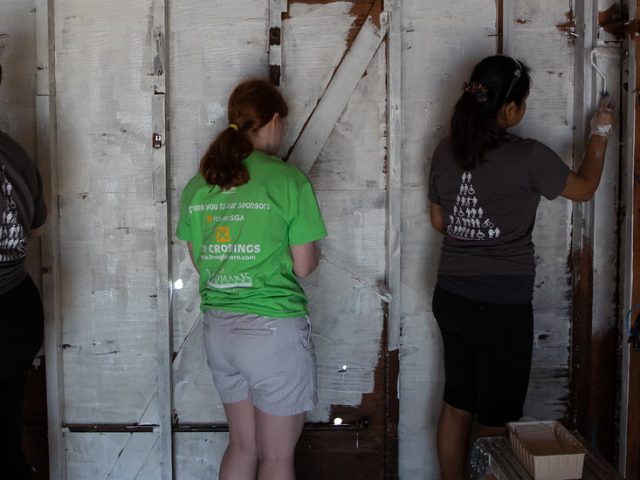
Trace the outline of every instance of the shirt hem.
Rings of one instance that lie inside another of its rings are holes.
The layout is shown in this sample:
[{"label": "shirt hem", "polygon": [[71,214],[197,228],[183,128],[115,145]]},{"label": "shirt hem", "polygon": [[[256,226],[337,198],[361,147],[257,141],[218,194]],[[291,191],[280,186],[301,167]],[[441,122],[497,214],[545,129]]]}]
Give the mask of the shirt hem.
[{"label": "shirt hem", "polygon": [[230,313],[239,313],[255,315],[273,318],[284,318],[282,319],[291,318],[303,317],[309,314],[306,310],[284,313],[255,309],[244,309],[240,307],[232,307],[230,308],[222,306],[204,305],[200,309],[203,313],[209,310],[218,310]]}]

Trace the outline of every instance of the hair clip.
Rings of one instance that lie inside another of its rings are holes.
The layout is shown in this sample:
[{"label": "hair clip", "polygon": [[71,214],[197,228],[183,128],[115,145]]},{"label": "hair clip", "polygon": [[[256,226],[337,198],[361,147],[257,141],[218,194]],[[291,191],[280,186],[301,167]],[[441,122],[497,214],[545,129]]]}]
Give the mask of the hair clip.
[{"label": "hair clip", "polygon": [[522,65],[519,60],[515,59],[514,60],[516,67],[513,74],[512,80],[505,96],[505,102],[508,98],[512,91],[515,86],[519,81],[522,75]]},{"label": "hair clip", "polygon": [[480,82],[470,82],[472,83],[465,82],[463,85],[463,89],[464,91],[473,95],[478,103],[482,103],[488,101],[488,88]]}]

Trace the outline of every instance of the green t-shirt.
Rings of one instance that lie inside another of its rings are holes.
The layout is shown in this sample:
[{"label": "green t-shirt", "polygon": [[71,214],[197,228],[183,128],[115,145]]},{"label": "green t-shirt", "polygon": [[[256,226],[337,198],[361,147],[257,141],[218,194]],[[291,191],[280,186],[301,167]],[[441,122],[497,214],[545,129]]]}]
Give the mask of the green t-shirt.
[{"label": "green t-shirt", "polygon": [[249,172],[250,180],[246,184],[224,191],[218,186],[210,186],[199,173],[191,179],[182,193],[180,216],[176,232],[179,239],[192,243],[195,263],[200,274],[199,289],[201,297],[201,310],[216,309],[280,318],[303,316],[307,314],[306,297],[293,271],[293,262],[289,246],[308,243],[326,236],[326,230],[311,183],[302,172],[278,158],[255,150],[243,162]]}]

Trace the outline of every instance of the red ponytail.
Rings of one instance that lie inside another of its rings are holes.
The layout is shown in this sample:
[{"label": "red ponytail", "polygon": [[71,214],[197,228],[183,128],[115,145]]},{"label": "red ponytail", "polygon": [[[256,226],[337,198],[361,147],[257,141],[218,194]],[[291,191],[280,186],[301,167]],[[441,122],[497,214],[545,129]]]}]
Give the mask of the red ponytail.
[{"label": "red ponytail", "polygon": [[211,145],[200,162],[199,172],[210,185],[218,185],[224,190],[241,185],[249,181],[249,174],[242,162],[253,151],[253,147],[247,135],[248,132],[257,130],[269,122],[277,112],[283,118],[287,116],[288,110],[287,104],[278,90],[267,82],[260,80],[248,80],[237,86],[232,93],[229,100],[228,109],[229,127],[222,131]]}]

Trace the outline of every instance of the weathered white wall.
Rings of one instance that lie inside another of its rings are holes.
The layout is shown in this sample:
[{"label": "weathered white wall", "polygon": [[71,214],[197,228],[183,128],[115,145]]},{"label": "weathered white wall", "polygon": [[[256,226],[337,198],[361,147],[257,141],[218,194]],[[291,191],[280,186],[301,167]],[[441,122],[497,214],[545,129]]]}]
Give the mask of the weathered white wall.
[{"label": "weathered white wall", "polygon": [[[560,198],[550,202],[543,198],[539,206],[533,238],[536,249],[537,272],[534,290],[534,346],[532,376],[524,415],[536,418],[559,418],[567,414],[570,326],[571,273],[568,268],[570,245],[571,202]],[[533,84],[524,121],[514,131],[521,135],[538,139],[553,149],[569,166],[573,165],[572,149],[574,117],[573,93],[574,64],[572,39],[555,27],[568,21],[569,2],[516,1],[512,9],[510,54],[525,60],[531,68],[533,75]]]},{"label": "weathered white wall", "polygon": [[[67,0],[55,2],[53,21],[56,65],[58,211],[51,213],[59,228],[64,410],[65,423],[157,423],[158,322],[156,253],[167,247],[172,269],[171,283],[181,279],[185,287],[172,293],[174,411],[181,423],[224,422],[223,408],[213,386],[202,350],[196,277],[184,245],[173,236],[181,191],[215,134],[227,126],[226,101],[234,85],[244,78],[268,76],[268,1],[187,0],[168,3],[168,147],[170,236],[166,245],[156,244],[151,139],[153,80],[152,0]],[[443,382],[440,335],[430,310],[441,238],[427,223],[426,167],[437,143],[447,132],[451,110],[474,63],[496,51],[496,4],[494,0],[405,0],[402,4],[403,117],[402,310],[400,393],[400,478],[439,478],[434,439]],[[310,298],[318,363],[320,404],[308,419],[328,422],[331,404],[359,405],[363,393],[371,393],[382,333],[383,309],[377,286],[386,273],[386,51],[382,44],[355,90],[310,173],[329,228],[329,237],[321,242],[323,256],[319,271],[304,283]],[[506,50],[531,65],[534,82],[525,121],[516,132],[545,142],[572,164],[573,94],[573,45],[555,25],[566,22],[570,3],[551,0],[514,0],[505,24],[509,34]],[[535,297],[536,333],[533,376],[525,414],[537,418],[559,418],[566,413],[568,388],[570,203],[542,201],[534,237],[539,257]],[[341,60],[352,23],[350,1],[291,5],[283,27],[282,88],[291,106],[284,151],[293,143]],[[33,10],[25,1],[3,0],[0,30],[0,58],[7,73],[0,94],[0,128],[11,132],[32,154],[35,149],[35,48]],[[157,433],[64,433],[69,478],[159,478],[160,455]],[[176,477],[187,480],[214,474],[226,443],[226,433],[178,433],[174,436]],[[616,178],[606,177],[605,216]],[[612,229],[602,222],[602,237]]]},{"label": "weathered white wall", "polygon": [[[138,423],[144,417],[147,423],[158,423],[155,398],[157,362],[155,214],[151,169],[151,97],[153,93],[151,28],[149,15],[152,1],[75,1],[55,2],[54,26],[56,54],[57,157],[59,220],[61,315],[63,352],[64,423]],[[138,459],[129,463],[127,455],[120,456],[130,442],[137,442],[153,435],[66,433],[69,478],[108,478],[127,478],[149,457],[142,447],[137,449]]]}]

